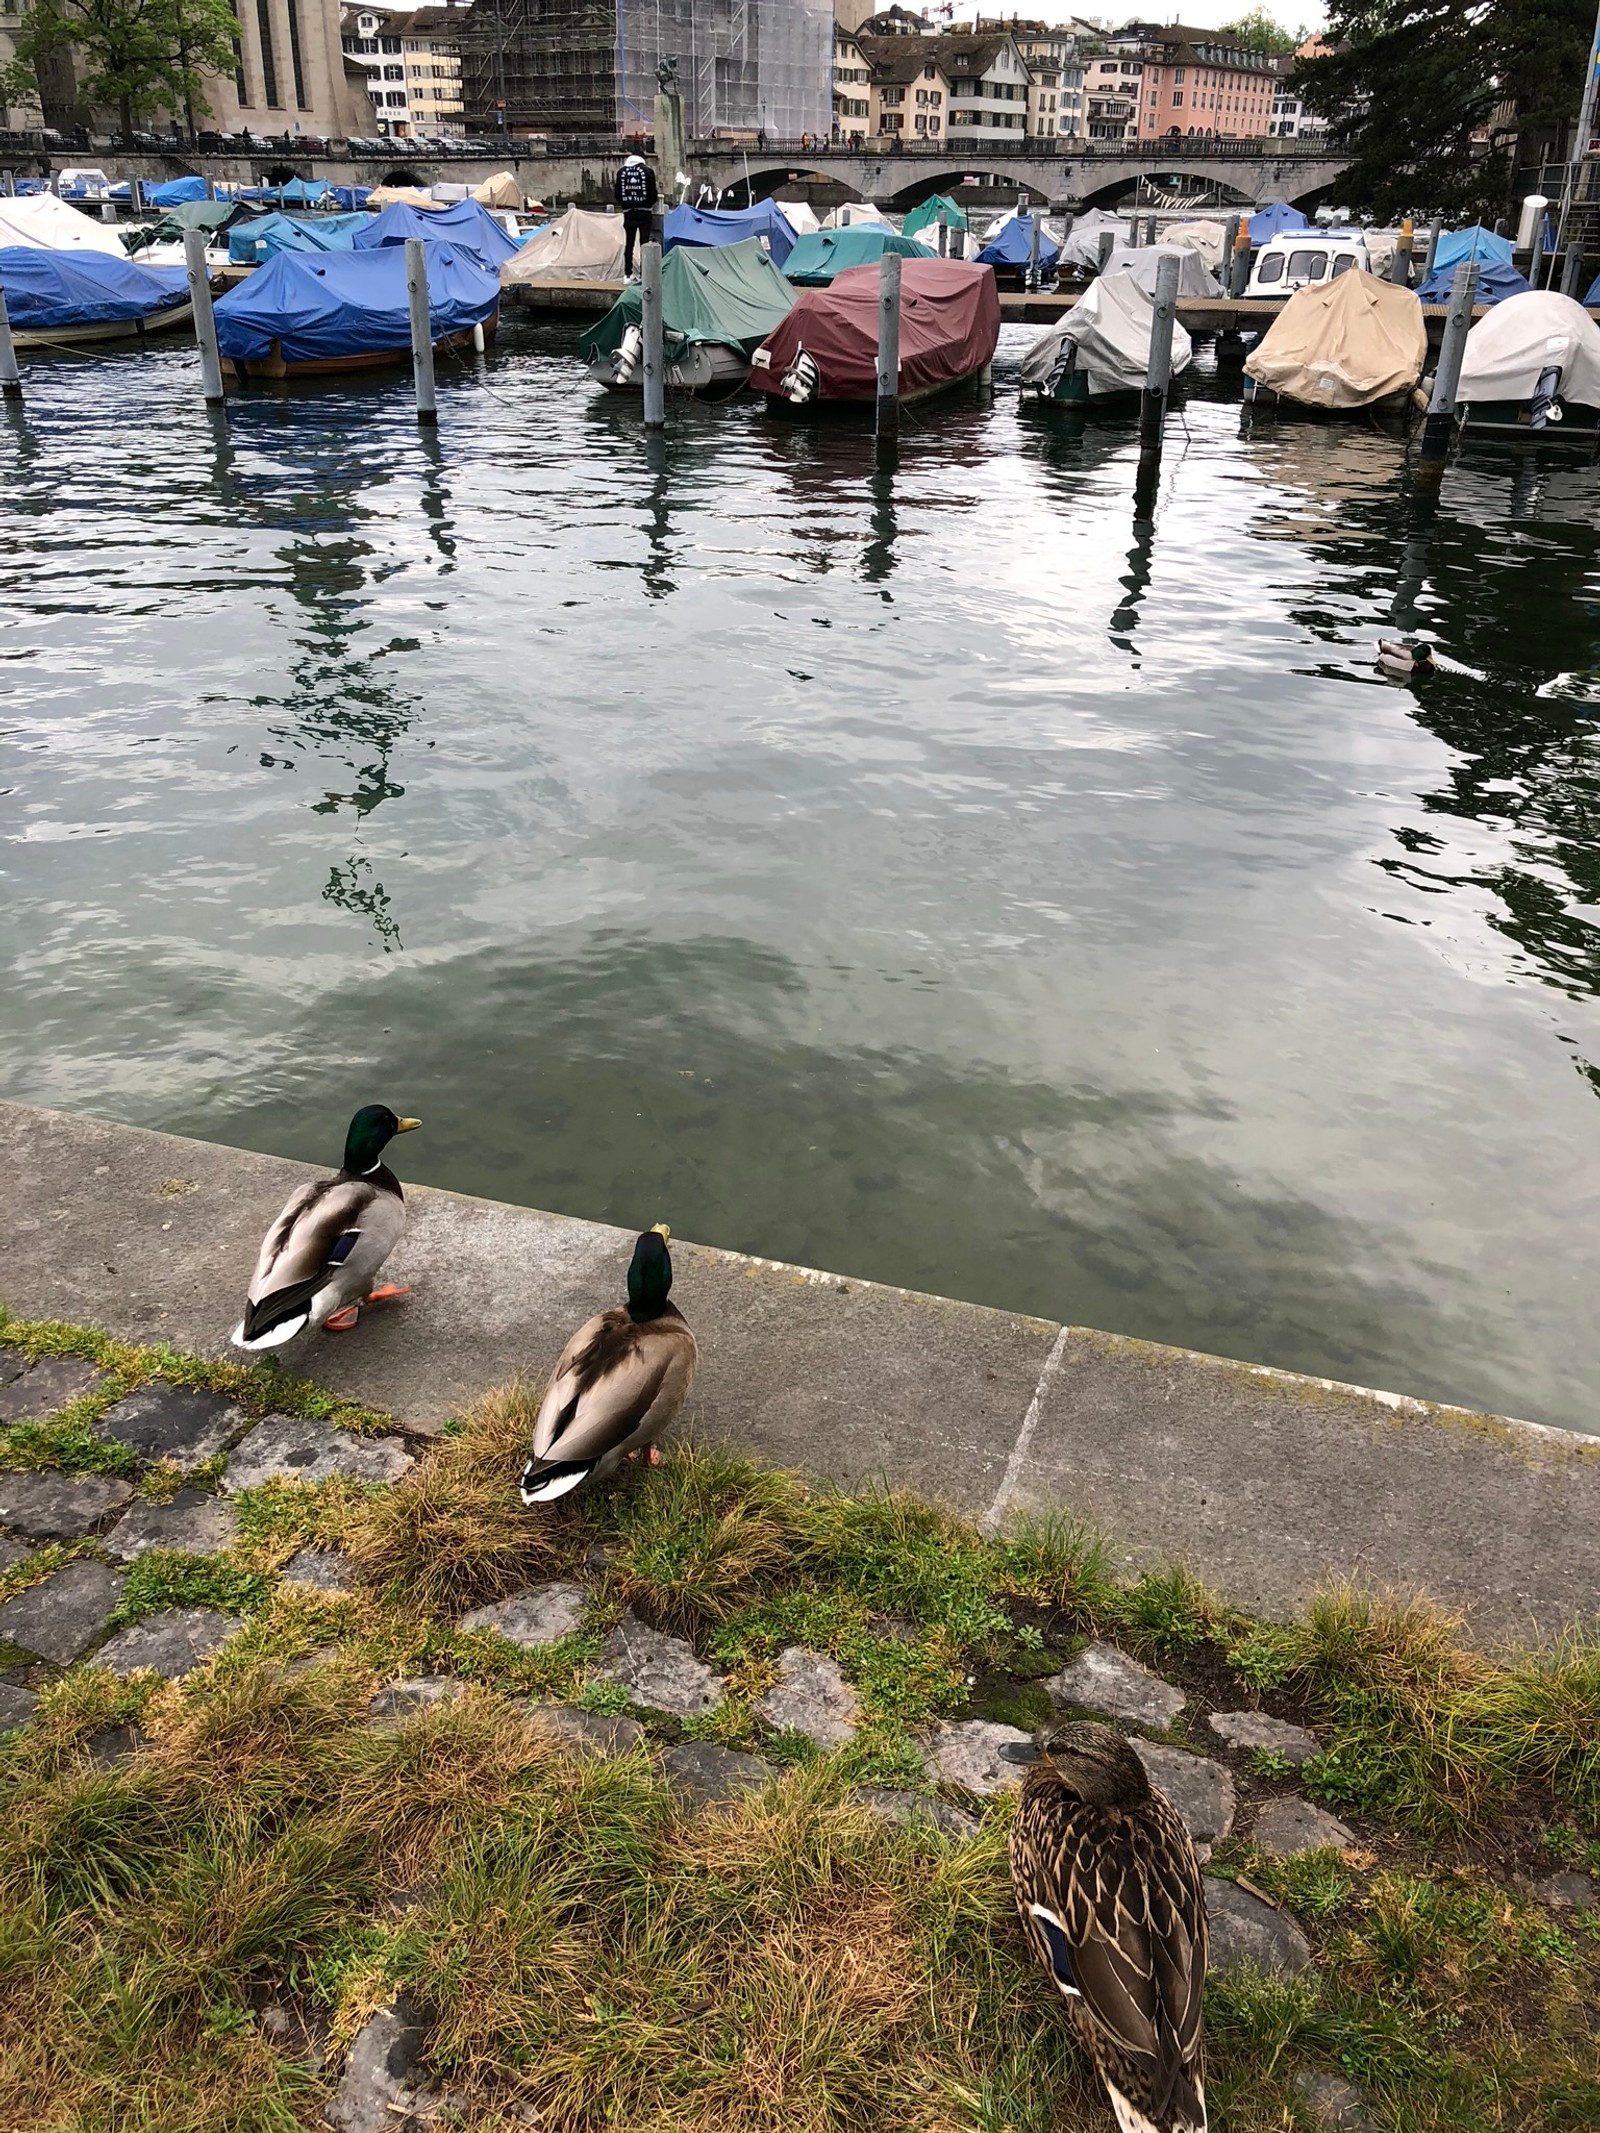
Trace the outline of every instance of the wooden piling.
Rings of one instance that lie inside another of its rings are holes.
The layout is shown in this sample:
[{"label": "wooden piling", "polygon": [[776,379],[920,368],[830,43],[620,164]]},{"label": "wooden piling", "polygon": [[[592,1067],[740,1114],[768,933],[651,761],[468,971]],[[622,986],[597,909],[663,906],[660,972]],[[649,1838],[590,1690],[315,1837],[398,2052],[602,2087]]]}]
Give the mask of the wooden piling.
[{"label": "wooden piling", "polygon": [[881,439],[894,439],[898,433],[899,399],[899,369],[902,260],[900,254],[886,251],[882,256],[880,268],[876,404],[876,435]]},{"label": "wooden piling", "polygon": [[3,285],[0,283],[0,396],[9,399],[20,399],[22,395],[20,373],[6,308]]},{"label": "wooden piling", "polygon": [[1115,232],[1109,229],[1101,229],[1097,240],[1098,252],[1098,271],[1104,272],[1108,264],[1116,242]]},{"label": "wooden piling", "polygon": [[416,402],[416,419],[420,425],[432,427],[437,424],[437,410],[429,294],[426,263],[426,242],[419,237],[405,240],[406,271]]},{"label": "wooden piling", "polygon": [[1435,217],[1430,225],[1423,271],[1421,278],[1425,282],[1432,274],[1437,250],[1442,231],[1442,218]]},{"label": "wooden piling", "polygon": [[644,426],[647,432],[659,432],[665,428],[665,363],[661,244],[653,240],[643,245],[640,257],[641,326],[643,342],[642,365],[642,390]]},{"label": "wooden piling", "polygon": [[1562,287],[1562,292],[1578,301],[1582,300],[1584,284],[1585,256],[1581,247],[1569,243],[1565,254]]},{"label": "wooden piling", "polygon": [[1168,389],[1170,384],[1172,343],[1175,320],[1180,261],[1169,254],[1158,263],[1146,379],[1141,405],[1140,438],[1142,448],[1160,450]]},{"label": "wooden piling", "polygon": [[183,242],[186,274],[200,355],[203,397],[208,406],[221,406],[225,400],[220,351],[211,295],[209,267],[205,257],[206,233],[199,228],[185,230]]},{"label": "wooden piling", "polygon": [[1389,277],[1391,283],[1409,288],[1412,249],[1414,241],[1414,228],[1409,217],[1403,220],[1391,257]]},{"label": "wooden piling", "polygon": [[1233,242],[1233,246],[1228,260],[1225,285],[1227,294],[1237,299],[1243,297],[1248,282],[1250,241],[1249,220],[1247,216],[1240,218]]},{"label": "wooden piling", "polygon": [[1475,293],[1479,270],[1476,261],[1468,260],[1457,265],[1422,438],[1421,455],[1424,461],[1439,463],[1447,456],[1455,425],[1456,403],[1465,345],[1472,323]]},{"label": "wooden piling", "polygon": [[1027,286],[1029,290],[1037,289],[1040,251],[1040,222],[1037,214],[1029,215],[1029,261],[1027,271]]}]

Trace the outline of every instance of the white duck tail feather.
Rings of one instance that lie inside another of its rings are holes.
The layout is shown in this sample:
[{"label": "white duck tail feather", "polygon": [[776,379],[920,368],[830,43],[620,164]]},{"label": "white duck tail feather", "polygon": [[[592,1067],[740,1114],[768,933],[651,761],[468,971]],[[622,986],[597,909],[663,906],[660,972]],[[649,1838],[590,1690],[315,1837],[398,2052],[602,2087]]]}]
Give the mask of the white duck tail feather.
[{"label": "white duck tail feather", "polygon": [[233,1345],[248,1352],[260,1352],[281,1347],[299,1335],[309,1323],[310,1313],[307,1311],[286,1322],[273,1327],[255,1338],[246,1338],[242,1319],[229,1336]]},{"label": "white duck tail feather", "polygon": [[[1162,2129],[1123,2095],[1107,2080],[1105,2084],[1120,2133],[1162,2133]],[[1173,2133],[1208,2133],[1203,2104],[1201,2117],[1197,2120],[1172,2121]]]},{"label": "white duck tail feather", "polygon": [[574,1491],[588,1479],[593,1468],[585,1468],[578,1471],[566,1471],[531,1485],[523,1484],[520,1491],[524,1503],[529,1505],[554,1501]]}]

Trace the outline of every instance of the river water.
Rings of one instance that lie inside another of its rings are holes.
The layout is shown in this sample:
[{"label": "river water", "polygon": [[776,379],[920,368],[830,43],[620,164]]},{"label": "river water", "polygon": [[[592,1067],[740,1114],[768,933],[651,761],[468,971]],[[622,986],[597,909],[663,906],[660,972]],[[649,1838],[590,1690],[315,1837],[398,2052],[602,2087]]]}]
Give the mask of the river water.
[{"label": "river water", "polygon": [[[1474,451],[1428,501],[1396,436],[1359,425],[1262,424],[1241,439],[1237,383],[1201,377],[1172,426],[1154,522],[1135,522],[1130,432],[1071,429],[998,383],[993,402],[914,411],[894,471],[876,471],[862,430],[793,428],[756,405],[675,406],[664,446],[646,446],[633,405],[600,396],[572,358],[572,328],[512,322],[486,365],[449,368],[437,441],[418,436],[404,379],[237,399],[221,436],[200,408],[192,350],[28,362],[26,407],[0,421],[0,1091],[25,1100],[332,1162],[353,1107],[378,1098],[427,1121],[399,1150],[406,1176],[874,1278],[1592,1430],[1600,1063],[1600,551],[1595,469],[1558,452]],[[1398,686],[1373,671],[1377,638],[1420,627],[1461,670]]]}]

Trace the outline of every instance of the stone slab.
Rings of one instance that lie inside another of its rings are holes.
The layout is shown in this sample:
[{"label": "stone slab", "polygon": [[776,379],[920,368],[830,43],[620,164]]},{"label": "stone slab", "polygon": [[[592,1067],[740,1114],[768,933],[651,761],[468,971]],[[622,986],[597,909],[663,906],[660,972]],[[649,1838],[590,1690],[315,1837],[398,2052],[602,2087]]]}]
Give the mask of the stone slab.
[{"label": "stone slab", "polygon": [[730,1810],[746,1795],[759,1790],[779,1775],[778,1767],[763,1759],[708,1742],[688,1742],[669,1748],[662,1757],[663,1774],[677,1804],[695,1810],[708,1808]]},{"label": "stone slab", "polygon": [[40,1658],[62,1666],[70,1665],[101,1637],[122,1596],[125,1580],[98,1562],[72,1562],[0,1607],[0,1639],[14,1644]]},{"label": "stone slab", "polygon": [[1246,1968],[1254,1968],[1283,1979],[1297,1976],[1312,1962],[1310,1944],[1296,1921],[1287,1913],[1230,1880],[1206,1876],[1204,1889],[1210,1937],[1209,1968],[1224,1977]]},{"label": "stone slab", "polygon": [[11,1536],[0,1534],[0,1571],[8,1570],[27,1560],[34,1551],[23,1541]]},{"label": "stone slab", "polygon": [[130,1483],[99,1475],[71,1476],[54,1472],[0,1472],[0,1523],[37,1540],[63,1540],[83,1537],[132,1499],[134,1492]]},{"label": "stone slab", "polygon": [[184,1488],[165,1504],[137,1499],[105,1537],[105,1551],[124,1563],[154,1549],[168,1549],[199,1556],[214,1556],[233,1544],[238,1532],[237,1515],[232,1506],[218,1496]]},{"label": "stone slab", "polygon": [[1321,2133],[1378,2133],[1378,2124],[1362,2091],[1343,2076],[1330,2070],[1303,2069],[1295,2074],[1293,2086],[1312,2124]]},{"label": "stone slab", "polygon": [[0,1682],[0,1732],[6,1732],[27,1724],[36,1710],[38,1701],[37,1695],[27,1689]]},{"label": "stone slab", "polygon": [[603,1647],[596,1677],[620,1683],[637,1705],[682,1719],[707,1713],[725,1699],[724,1681],[699,1659],[686,1640],[662,1634],[640,1621],[630,1610],[614,1628]]},{"label": "stone slab", "polygon": [[1237,1806],[1232,1776],[1223,1764],[1181,1749],[1136,1738],[1130,1743],[1143,1764],[1152,1783],[1164,1790],[1196,1845],[1210,1847],[1230,1832]]},{"label": "stone slab", "polygon": [[1021,1787],[1026,1767],[1008,1760],[999,1752],[1006,1747],[1032,1744],[1032,1736],[1008,1725],[983,1720],[945,1722],[936,1727],[924,1747],[924,1764],[932,1781],[957,1786],[984,1797]]},{"label": "stone slab", "polygon": [[123,1444],[145,1461],[173,1463],[187,1472],[218,1453],[249,1426],[244,1409],[214,1392],[157,1381],[144,1385],[114,1404],[96,1425],[96,1433],[107,1440]]},{"label": "stone slab", "polygon": [[315,1485],[340,1475],[367,1482],[391,1482],[399,1478],[415,1461],[397,1436],[365,1437],[322,1421],[270,1414],[243,1438],[229,1458],[221,1485],[231,1494],[272,1481],[292,1481]]},{"label": "stone slab", "polygon": [[459,1626],[464,1630],[492,1630],[519,1647],[530,1648],[552,1644],[578,1630],[589,1600],[585,1588],[567,1581],[553,1581],[471,1611],[463,1617]]},{"label": "stone slab", "polygon": [[1015,1465],[1004,1508],[1044,1510],[1064,1503],[1117,1535],[1132,1566],[1181,1560],[1237,1605],[1274,1617],[1293,1615],[1330,1576],[1358,1574],[1376,1583],[1424,1589],[1466,1613],[1479,1640],[1600,1619],[1600,1439],[1080,1329],[1072,1329],[1041,1389],[1035,1427]]},{"label": "stone slab", "polygon": [[848,1745],[858,1729],[860,1706],[856,1692],[846,1680],[837,1662],[827,1655],[792,1646],[779,1652],[779,1680],[757,1705],[758,1714],[775,1729],[797,1731],[825,1750]]},{"label": "stone slab", "polygon": [[863,1807],[877,1818],[900,1826],[929,1828],[954,1841],[966,1841],[977,1834],[981,1826],[978,1818],[945,1801],[906,1791],[869,1786],[854,1788],[849,1795],[850,1804]]},{"label": "stone slab", "polygon": [[1538,1900],[1553,1907],[1592,1910],[1600,1909],[1600,1883],[1591,1875],[1573,1869],[1555,1873],[1536,1884],[1532,1892]]},{"label": "stone slab", "polygon": [[1186,1702],[1185,1693],[1112,1646],[1091,1643],[1043,1686],[1055,1702],[1162,1730],[1171,1726]]},{"label": "stone slab", "polygon": [[579,1759],[604,1760],[619,1758],[636,1749],[646,1737],[638,1722],[617,1714],[596,1713],[569,1706],[535,1703],[521,1704],[530,1729]]},{"label": "stone slab", "polygon": [[393,1683],[378,1691],[369,1702],[369,1713],[375,1717],[405,1716],[457,1698],[464,1694],[468,1685],[466,1681],[456,1677],[430,1676],[406,1679]]},{"label": "stone slab", "polygon": [[30,1368],[26,1367],[0,1386],[0,1423],[45,1418],[104,1383],[106,1375],[90,1362],[76,1356],[43,1357]]},{"label": "stone slab", "polygon": [[1209,1728],[1224,1744],[1237,1750],[1259,1751],[1275,1755],[1296,1766],[1305,1764],[1321,1750],[1316,1736],[1308,1729],[1255,1710],[1213,1712],[1208,1721]]},{"label": "stone slab", "polygon": [[180,1679],[199,1667],[246,1627],[244,1622],[213,1609],[194,1607],[169,1609],[151,1615],[119,1632],[95,1656],[96,1662],[123,1677],[148,1668],[168,1680]]},{"label": "stone slab", "polygon": [[306,1548],[297,1552],[283,1568],[280,1574],[283,1582],[332,1594],[345,1594],[354,1590],[358,1581],[355,1563],[340,1552]]},{"label": "stone slab", "polygon": [[[700,1337],[701,1367],[684,1426],[765,1458],[847,1483],[874,1476],[997,1520],[1014,1507],[1065,1507],[1103,1523],[1134,1563],[1182,1558],[1237,1605],[1289,1615],[1330,1572],[1422,1586],[1469,1613],[1481,1641],[1600,1616],[1600,1440],[760,1261],[675,1240],[676,1296]],[[8,1246],[0,1299],[26,1317],[56,1317],[222,1356],[261,1236],[286,1197],[314,1171],[302,1164],[14,1105],[0,1105],[0,1170],[8,1183]],[[542,1371],[580,1317],[620,1296],[632,1236],[611,1228],[434,1190],[411,1188],[412,1225],[389,1270],[416,1293],[344,1337],[308,1336],[281,1352],[285,1368],[417,1423],[436,1422],[519,1370]]]},{"label": "stone slab", "polygon": [[1257,1847],[1275,1857],[1288,1858],[1320,1849],[1349,1850],[1359,1843],[1355,1833],[1337,1817],[1306,1800],[1295,1797],[1282,1797],[1265,1804],[1258,1813],[1250,1838]]},{"label": "stone slab", "polygon": [[403,2133],[417,2100],[408,2079],[424,2048],[427,2032],[420,2012],[409,2002],[403,1999],[372,2014],[352,2041],[338,2086],[323,2112],[325,2122],[338,2133]]}]

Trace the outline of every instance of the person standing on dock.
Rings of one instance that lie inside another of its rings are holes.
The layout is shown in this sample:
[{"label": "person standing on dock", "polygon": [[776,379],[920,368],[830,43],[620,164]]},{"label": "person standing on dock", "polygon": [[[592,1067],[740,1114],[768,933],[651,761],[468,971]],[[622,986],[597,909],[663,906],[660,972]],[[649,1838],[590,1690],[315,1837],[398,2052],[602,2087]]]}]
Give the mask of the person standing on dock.
[{"label": "person standing on dock", "polygon": [[628,279],[633,279],[636,242],[648,242],[652,235],[658,188],[654,171],[640,155],[631,154],[624,159],[615,179],[615,199],[623,214],[625,238],[624,271]]}]

